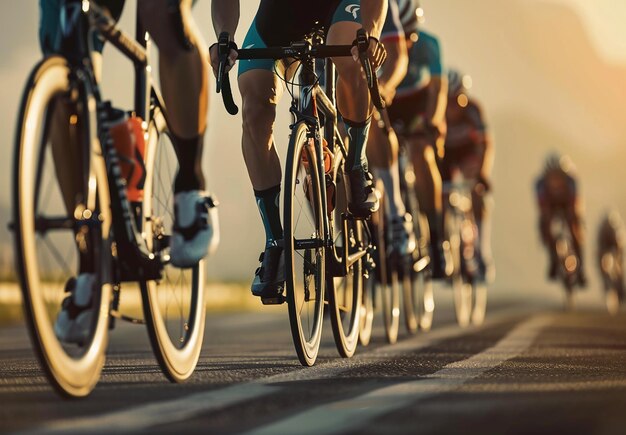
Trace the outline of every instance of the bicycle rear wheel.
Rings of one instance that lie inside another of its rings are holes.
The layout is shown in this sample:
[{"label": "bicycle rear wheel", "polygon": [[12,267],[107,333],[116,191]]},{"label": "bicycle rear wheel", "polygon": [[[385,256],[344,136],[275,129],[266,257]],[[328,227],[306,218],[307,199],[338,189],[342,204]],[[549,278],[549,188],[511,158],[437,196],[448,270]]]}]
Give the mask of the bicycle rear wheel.
[{"label": "bicycle rear wheel", "polygon": [[315,362],[319,349],[322,331],[326,275],[323,220],[323,207],[320,194],[320,181],[317,171],[317,159],[313,145],[309,145],[308,128],[303,121],[293,127],[286,160],[284,204],[284,237],[286,284],[286,293],[293,341],[300,362],[306,366],[312,366]]},{"label": "bicycle rear wheel", "polygon": [[[329,306],[334,337],[337,348],[342,357],[351,357],[354,353],[358,344],[361,325],[360,319],[362,307],[363,275],[365,255],[348,268],[347,275],[335,278],[332,273],[328,273]],[[348,245],[348,256],[363,252],[367,247],[363,240],[364,234],[362,221],[348,218],[344,223],[344,217],[348,216],[347,203],[348,194],[346,184],[343,178],[342,165],[336,165],[336,206],[333,212],[334,236],[334,244],[337,257],[341,259],[344,254],[344,246]]]},{"label": "bicycle rear wheel", "polygon": [[152,121],[149,127],[145,161],[146,175],[142,208],[143,233],[148,251],[162,259],[163,263],[162,280],[141,281],[144,314],[153,351],[166,377],[173,382],[183,382],[191,376],[198,362],[203,342],[206,315],[205,304],[205,292],[204,259],[191,269],[181,269],[169,264],[169,242],[174,220],[174,194],[173,189],[174,177],[178,169],[177,160],[164,117],[158,108],[153,111]]},{"label": "bicycle rear wheel", "polygon": [[[31,74],[22,101],[16,134],[13,182],[13,225],[17,268],[24,300],[23,305],[32,343],[47,378],[60,394],[79,398],[90,393],[98,381],[105,359],[105,352],[108,339],[109,312],[112,290],[111,282],[110,207],[105,165],[95,135],[95,114],[88,109],[96,105],[87,83],[69,81],[70,70],[65,60],[55,56],[42,61]],[[92,273],[95,278],[91,299],[92,316],[86,341],[78,344],[69,344],[59,341],[54,330],[54,323],[61,309],[66,283],[80,273]],[[87,149],[89,156],[71,154],[80,163],[68,164],[69,143],[78,154]],[[62,145],[51,143],[52,129],[65,138]],[[69,199],[68,188],[76,192],[75,202]],[[57,166],[62,162],[67,164],[64,169]]]},{"label": "bicycle rear wheel", "polygon": [[390,255],[387,244],[388,229],[387,228],[387,218],[385,214],[385,196],[382,182],[378,182],[376,188],[380,195],[380,203],[379,210],[371,217],[376,225],[379,259],[384,259],[384,266],[381,270],[381,273],[385,273],[385,285],[380,286],[380,294],[382,301],[383,320],[385,329],[385,333],[387,341],[392,344],[397,341],[399,329],[400,303],[401,292],[400,288],[399,271],[402,266],[402,259],[394,254]]},{"label": "bicycle rear wheel", "polygon": [[447,235],[447,239],[453,264],[453,272],[450,278],[453,292],[455,311],[457,322],[461,327],[465,327],[469,325],[471,320],[472,290],[471,284],[464,279],[463,267],[462,250],[461,225],[460,218],[454,215],[455,211],[451,210],[445,214],[444,227]]}]

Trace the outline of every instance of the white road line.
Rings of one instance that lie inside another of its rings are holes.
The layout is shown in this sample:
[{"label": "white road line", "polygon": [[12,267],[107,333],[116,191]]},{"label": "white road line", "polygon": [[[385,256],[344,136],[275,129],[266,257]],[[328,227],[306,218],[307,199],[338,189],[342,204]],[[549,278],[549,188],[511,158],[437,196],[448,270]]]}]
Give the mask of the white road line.
[{"label": "white road line", "polygon": [[181,421],[192,418],[199,414],[216,410],[275,392],[278,388],[269,385],[257,383],[247,383],[217,390],[194,394],[183,398],[164,402],[158,402],[100,416],[64,420],[50,424],[40,431],[30,431],[24,433],[68,434],[72,433],[81,434],[113,433],[137,431],[148,428],[155,425]]},{"label": "white road line", "polygon": [[474,332],[510,319],[512,315],[524,315],[525,311],[506,309],[490,316],[483,326],[463,329],[453,325],[440,328],[425,334],[419,334],[394,345],[388,345],[367,351],[362,351],[354,358],[349,360],[338,358],[327,363],[258,379],[244,383],[170,400],[157,402],[91,417],[65,419],[48,423],[37,429],[23,432],[31,434],[78,433],[88,434],[141,431],[160,424],[179,422],[206,413],[271,394],[284,388],[278,384],[288,382],[331,378],[350,370],[371,364],[372,359],[386,359],[394,356],[412,352],[428,347],[440,341],[454,338]]},{"label": "white road line", "polygon": [[320,433],[328,434],[344,432],[364,426],[370,420],[431,396],[451,391],[508,360],[517,357],[530,347],[543,328],[549,324],[549,317],[542,316],[532,318],[517,326],[494,346],[467,359],[449,364],[437,372],[418,380],[404,382],[374,390],[363,395],[322,405],[249,432],[249,434],[262,435]]}]

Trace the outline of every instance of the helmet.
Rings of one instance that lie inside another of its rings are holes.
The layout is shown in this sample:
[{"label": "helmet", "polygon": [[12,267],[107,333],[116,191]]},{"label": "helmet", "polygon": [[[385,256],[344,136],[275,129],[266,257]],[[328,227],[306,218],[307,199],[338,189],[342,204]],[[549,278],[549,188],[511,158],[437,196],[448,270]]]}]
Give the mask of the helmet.
[{"label": "helmet", "polygon": [[571,158],[567,155],[562,155],[557,152],[552,152],[546,157],[545,164],[545,172],[556,170],[572,175],[576,172],[576,168]]},{"label": "helmet", "polygon": [[560,154],[556,152],[550,152],[552,153],[548,154],[545,160],[545,165],[544,167],[546,172],[557,170],[562,170],[561,162],[562,158]]},{"label": "helmet", "polygon": [[418,32],[419,24],[424,23],[424,12],[420,5],[419,0],[397,0],[397,1],[401,24],[406,35],[409,35]]},{"label": "helmet", "polygon": [[450,69],[448,72],[448,97],[455,97],[463,94],[467,94],[468,90],[472,88],[472,80],[471,76],[462,74],[461,72],[455,69]]}]

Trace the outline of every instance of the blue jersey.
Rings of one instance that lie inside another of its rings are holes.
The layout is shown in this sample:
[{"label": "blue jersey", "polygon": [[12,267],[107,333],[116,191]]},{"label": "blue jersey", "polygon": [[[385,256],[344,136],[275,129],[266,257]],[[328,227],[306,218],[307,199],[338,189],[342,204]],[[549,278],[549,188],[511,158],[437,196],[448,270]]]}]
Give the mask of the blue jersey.
[{"label": "blue jersey", "polygon": [[398,5],[396,0],[388,0],[388,10],[386,18],[383,27],[380,39],[383,43],[390,40],[404,38],[404,33],[400,19]]},{"label": "blue jersey", "polygon": [[440,77],[443,72],[442,60],[439,41],[436,37],[424,31],[420,31],[418,41],[413,44],[409,51],[409,62],[407,74],[398,87],[397,92],[397,96],[409,95],[424,89],[429,83],[432,77]]}]

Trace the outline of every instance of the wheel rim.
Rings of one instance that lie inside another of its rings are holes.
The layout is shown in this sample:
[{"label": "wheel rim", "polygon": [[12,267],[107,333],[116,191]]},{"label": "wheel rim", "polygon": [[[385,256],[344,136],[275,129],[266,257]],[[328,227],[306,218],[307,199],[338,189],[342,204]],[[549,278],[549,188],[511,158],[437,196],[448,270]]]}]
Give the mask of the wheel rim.
[{"label": "wheel rim", "polygon": [[177,159],[169,136],[164,133],[165,121],[159,111],[156,111],[150,128],[146,159],[147,170],[144,193],[143,210],[143,232],[148,250],[161,257],[164,262],[161,280],[143,282],[145,301],[144,308],[154,350],[164,372],[172,381],[182,381],[190,377],[196,366],[202,346],[206,313],[205,308],[204,281],[204,259],[191,269],[180,269],[169,264],[169,241],[174,221],[174,201],[173,182],[178,169]]},{"label": "wheel rim", "polygon": [[319,185],[316,175],[309,168],[314,169],[315,157],[309,151],[309,147],[303,146],[307,143],[306,128],[302,123],[296,130],[291,144],[288,161],[292,163],[286,174],[285,210],[285,261],[288,304],[292,327],[292,334],[297,353],[302,364],[307,365],[314,364],[319,348],[321,338],[325,280],[324,247],[301,249],[302,243],[313,240],[320,240],[323,236],[322,219],[319,200]]},{"label": "wheel rim", "polygon": [[[103,212],[92,216],[75,234],[76,222],[64,205],[55,167],[52,147],[47,137],[52,120],[48,113],[54,99],[68,101],[69,71],[62,60],[53,58],[42,64],[32,89],[26,96],[17,142],[14,209],[14,219],[16,234],[16,255],[26,311],[33,343],[48,377],[60,393],[72,396],[85,396],[92,390],[98,379],[104,360],[108,328],[108,302],[111,296],[111,287],[108,283],[110,262],[107,256],[108,237],[111,219],[109,214],[108,193],[103,158],[92,156],[91,162],[94,172],[93,185],[98,187],[98,195],[93,198]],[[83,263],[96,275],[96,284],[92,297],[94,317],[91,323],[90,339],[83,346],[61,343],[54,333],[54,323],[61,308],[65,285],[69,278],[77,276],[79,263],[78,246],[90,251],[89,264]],[[89,126],[95,121],[89,118],[86,108],[96,102],[82,91],[72,98],[77,104],[69,118],[68,131],[82,131],[82,140],[89,140]]]}]

